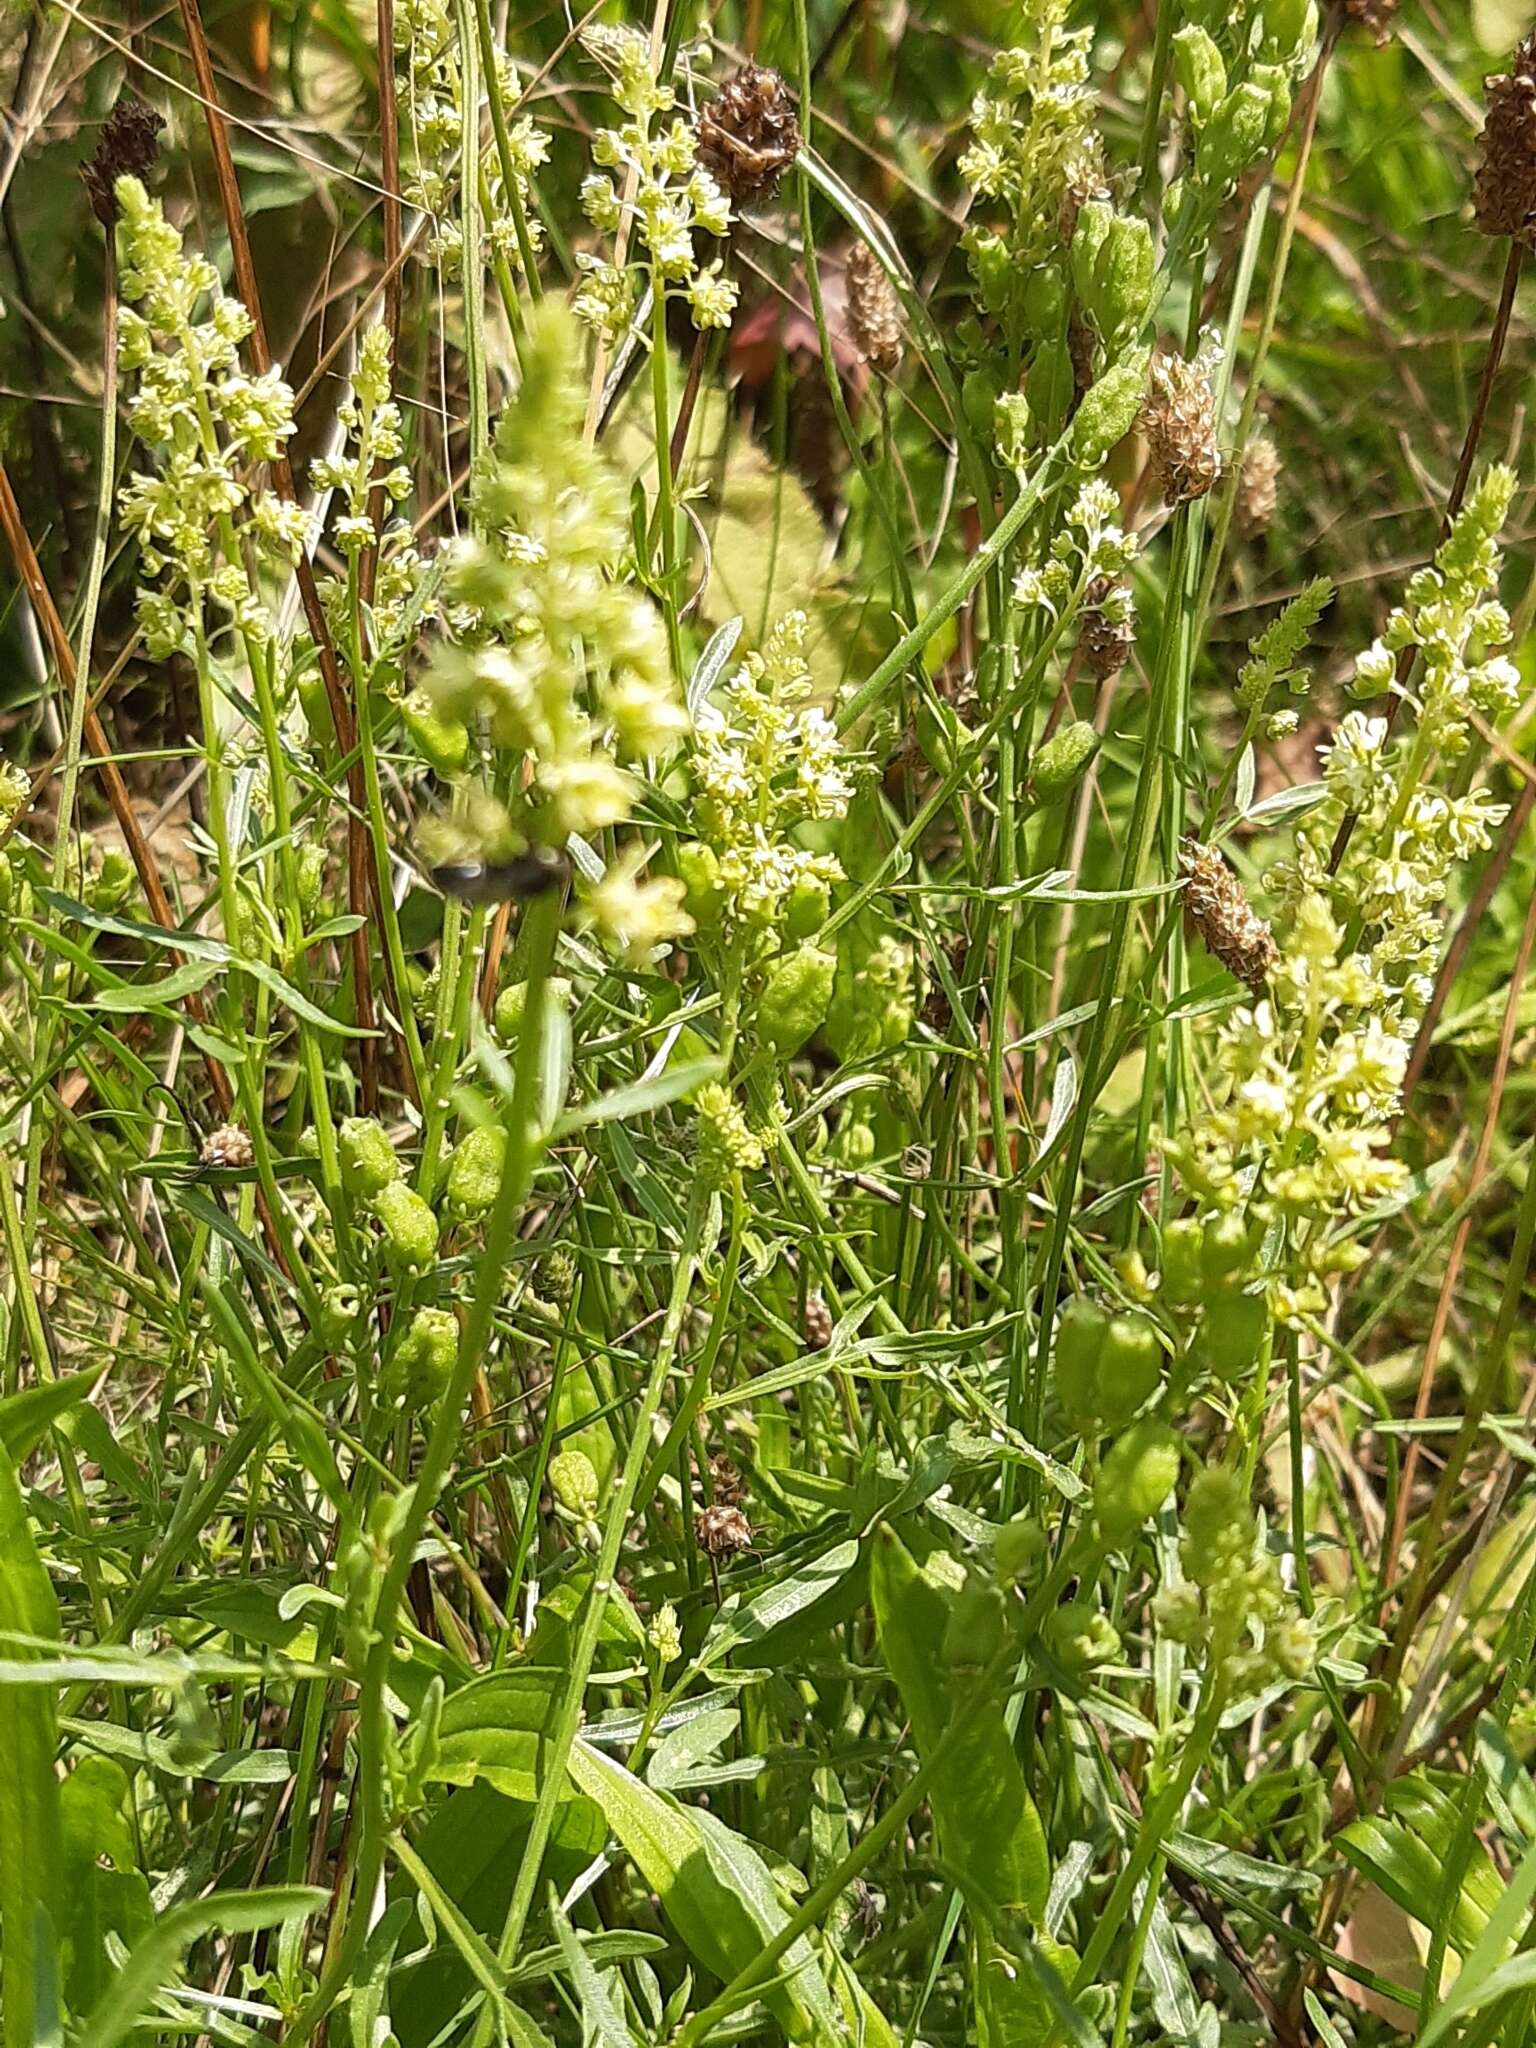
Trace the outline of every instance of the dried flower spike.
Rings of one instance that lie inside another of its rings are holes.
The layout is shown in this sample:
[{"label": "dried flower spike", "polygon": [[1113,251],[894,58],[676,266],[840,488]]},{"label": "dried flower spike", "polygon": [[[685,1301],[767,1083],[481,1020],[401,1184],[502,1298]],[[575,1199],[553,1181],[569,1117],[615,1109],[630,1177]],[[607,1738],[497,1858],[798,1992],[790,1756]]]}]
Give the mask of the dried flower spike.
[{"label": "dried flower spike", "polygon": [[1187,880],[1185,907],[1188,920],[1212,955],[1249,988],[1258,989],[1264,982],[1280,958],[1268,924],[1253,912],[1240,881],[1215,849],[1191,839],[1180,851],[1180,868]]},{"label": "dried flower spike", "polygon": [[1208,494],[1220,477],[1223,465],[1217,443],[1215,397],[1203,357],[1188,360],[1170,353],[1154,357],[1138,425],[1148,442],[1153,469],[1169,509]]},{"label": "dried flower spike", "polygon": [[102,125],[95,154],[80,167],[93,211],[103,226],[111,230],[117,219],[116,182],[123,174],[141,177],[155,161],[158,153],[158,134],[165,124],[163,116],[130,93],[120,97]]},{"label": "dried flower spike", "polygon": [[1122,583],[1099,577],[1088,587],[1079,636],[1079,646],[1084,665],[1096,680],[1106,680],[1120,672],[1135,645],[1135,617],[1129,589]]},{"label": "dried flower spike", "polygon": [[713,1560],[735,1556],[750,1548],[753,1533],[746,1516],[739,1507],[717,1502],[702,1511],[696,1519],[695,1534],[701,1549]]},{"label": "dried flower spike", "polygon": [[200,1166],[209,1169],[245,1169],[253,1163],[254,1153],[251,1139],[245,1128],[233,1123],[223,1123],[209,1132],[200,1149]]},{"label": "dried flower spike", "polygon": [[772,197],[784,172],[795,162],[801,143],[800,129],[789,90],[778,73],[749,60],[700,114],[697,127],[698,158],[739,205],[753,205]]},{"label": "dried flower spike", "polygon": [[813,1292],[806,1299],[803,1320],[804,1340],[808,1351],[824,1350],[832,1339],[833,1321],[829,1308],[820,1292]]},{"label": "dried flower spike", "polygon": [[846,263],[847,316],[850,335],[864,359],[883,372],[891,374],[899,367],[902,353],[902,328],[898,302],[886,273],[869,247],[860,241],[851,248]]},{"label": "dried flower spike", "polygon": [[1277,503],[1277,488],[1282,466],[1274,443],[1261,437],[1249,443],[1244,453],[1238,484],[1236,510],[1239,527],[1244,535],[1250,538],[1267,530],[1273,519]]},{"label": "dried flower spike", "polygon": [[1509,71],[1486,79],[1488,107],[1481,139],[1481,154],[1474,185],[1474,217],[1479,230],[1492,236],[1511,236],[1529,245],[1536,239],[1536,35],[1533,31],[1515,50]]},{"label": "dried flower spike", "polygon": [[745,1483],[737,1466],[729,1456],[722,1452],[711,1453],[709,1462],[714,1488],[715,1506],[738,1508],[745,1495]]}]

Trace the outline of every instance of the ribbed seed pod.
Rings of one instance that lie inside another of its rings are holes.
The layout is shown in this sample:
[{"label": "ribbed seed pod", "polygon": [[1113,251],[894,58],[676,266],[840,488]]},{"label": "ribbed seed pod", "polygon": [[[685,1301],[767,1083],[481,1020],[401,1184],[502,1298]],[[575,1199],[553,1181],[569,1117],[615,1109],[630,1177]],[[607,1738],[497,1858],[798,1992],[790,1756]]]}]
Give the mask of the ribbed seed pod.
[{"label": "ribbed seed pod", "polygon": [[102,126],[95,153],[80,167],[93,210],[100,223],[111,229],[117,219],[116,180],[123,175],[143,176],[158,156],[158,134],[165,124],[161,115],[129,92],[118,100]]},{"label": "ribbed seed pod", "polygon": [[1488,235],[1515,237],[1530,246],[1536,227],[1536,35],[1533,31],[1515,50],[1509,71],[1486,79],[1488,106],[1481,138],[1480,159],[1474,182],[1474,214],[1477,227]]},{"label": "ribbed seed pod", "polygon": [[697,127],[698,159],[738,205],[752,205],[772,197],[784,172],[795,162],[802,138],[791,95],[779,73],[749,60],[700,114]]},{"label": "ribbed seed pod", "polygon": [[1269,440],[1261,438],[1250,442],[1244,452],[1237,493],[1236,510],[1239,527],[1245,536],[1252,537],[1267,530],[1273,519],[1277,503],[1277,488],[1282,466],[1277,450]]},{"label": "ribbed seed pod", "polygon": [[1281,957],[1267,923],[1256,915],[1238,878],[1215,849],[1190,839],[1180,851],[1180,870],[1187,879],[1184,901],[1187,920],[1209,951],[1227,970],[1253,990],[1260,988]]},{"label": "ribbed seed pod", "polygon": [[1135,644],[1134,608],[1129,592],[1124,585],[1100,577],[1089,586],[1079,632],[1079,648],[1084,665],[1095,679],[1102,681],[1114,676],[1123,667]]},{"label": "ribbed seed pod", "polygon": [[1221,477],[1222,463],[1216,437],[1216,411],[1214,394],[1202,363],[1167,354],[1154,358],[1138,424],[1147,441],[1155,475],[1169,509],[1207,494]]},{"label": "ribbed seed pod", "polygon": [[890,375],[899,367],[902,354],[902,325],[898,301],[884,269],[867,245],[861,242],[851,247],[846,264],[847,316],[849,332],[861,355],[874,367]]}]

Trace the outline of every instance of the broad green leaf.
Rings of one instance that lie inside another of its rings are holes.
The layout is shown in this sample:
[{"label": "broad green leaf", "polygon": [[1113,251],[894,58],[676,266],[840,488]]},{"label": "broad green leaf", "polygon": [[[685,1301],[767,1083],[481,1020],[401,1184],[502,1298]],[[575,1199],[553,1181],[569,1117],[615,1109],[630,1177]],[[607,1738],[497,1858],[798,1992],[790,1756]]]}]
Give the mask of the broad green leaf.
[{"label": "broad green leaf", "polygon": [[[0,1684],[0,1923],[4,1936],[0,1970],[0,1999],[6,2041],[32,2043],[37,2017],[37,1986],[59,1981],[57,1945],[61,1921],[62,1880],[61,1807],[55,1768],[57,1745],[56,1705],[51,1684]],[[0,1677],[26,1678],[28,1666],[45,1661],[46,1651],[16,1642],[17,1637],[48,1644],[61,1634],[58,1604],[32,1535],[15,1465],[8,1451],[0,1448]],[[85,1390],[75,1384],[75,1399]]]},{"label": "broad green leaf", "polygon": [[1483,1715],[1477,1724],[1477,1754],[1494,1811],[1512,1844],[1524,1849],[1536,1843],[1536,1789],[1528,1769],[1516,1754],[1506,1732],[1492,1715]]},{"label": "broad green leaf", "polygon": [[922,1571],[890,1524],[880,1524],[870,1558],[870,1590],[884,1654],[908,1717],[918,1754],[934,1771],[928,1792],[944,1860],[962,1883],[977,1921],[973,1951],[977,1957],[977,2033],[986,2048],[1041,2048],[1051,2031],[1036,1970],[1021,1971],[1013,1957],[997,1955],[997,1935],[1019,1935],[1023,1923],[1039,1927],[1051,1892],[1051,1867],[1038,1814],[1011,1743],[1000,1700],[972,1719],[962,1736],[949,1733],[957,1709],[970,1704],[976,1674],[952,1678],[939,1659],[953,1596]]},{"label": "broad green leaf", "polygon": [[1263,1861],[1196,1836],[1178,1830],[1168,1837],[1169,1858],[1189,1873],[1237,1897],[1256,1892],[1293,1890],[1305,1896],[1317,1892],[1321,1881],[1317,1873]]},{"label": "broad green leaf", "polygon": [[397,1947],[413,1917],[414,1908],[408,1899],[396,1899],[386,1908],[370,1931],[363,1954],[353,1978],[347,2009],[352,2048],[374,2048],[387,2032],[389,1975]]},{"label": "broad green leaf", "polygon": [[148,1882],[139,1870],[130,1819],[131,1787],[127,1771],[107,1756],[87,1755],[81,1759],[60,1788],[63,1892],[61,1932],[67,1947],[66,1985],[72,2010],[88,2011],[104,1993],[114,1973],[104,1946],[109,1933],[129,1947],[152,1925],[153,1913]]},{"label": "broad green leaf", "polygon": [[1309,2017],[1317,2029],[1323,2048],[1347,2048],[1345,2043],[1337,2028],[1327,2014],[1313,1991],[1309,1987],[1304,1993],[1304,2004]]},{"label": "broad green leaf", "polygon": [[105,1373],[105,1364],[90,1371],[33,1385],[0,1400],[0,1445],[15,1465],[20,1465],[38,1446],[56,1422],[89,1395]]},{"label": "broad green leaf", "polygon": [[654,1748],[645,1771],[646,1781],[655,1789],[671,1790],[705,1759],[715,1754],[732,1736],[740,1725],[740,1713],[734,1709],[717,1709],[697,1716],[668,1732]]},{"label": "broad green leaf", "polygon": [[[435,1781],[467,1785],[479,1777],[508,1797],[531,1804],[537,1797],[542,1777],[541,1754],[561,1691],[561,1673],[543,1666],[509,1669],[478,1679],[450,1694],[444,1703],[435,1758],[428,1773]],[[571,1796],[563,1787],[560,1796]]]},{"label": "broad green leaf", "polygon": [[706,1647],[712,1662],[729,1651],[746,1650],[755,1653],[741,1658],[746,1665],[756,1664],[763,1641],[835,1592],[859,1563],[860,1545],[852,1539],[839,1543],[752,1600],[735,1615],[727,1617]]},{"label": "broad green leaf", "polygon": [[222,941],[185,931],[169,931],[156,924],[138,921],[95,910],[79,900],[45,887],[34,889],[34,898],[65,919],[104,933],[135,940],[151,948],[173,950],[186,956],[222,964],[231,961],[230,947]]},{"label": "broad green leaf", "polygon": [[[1357,1820],[1339,1833],[1338,1845],[1353,1864],[1375,1881],[1392,1901],[1419,1923],[1429,1925],[1441,1903],[1445,1852],[1397,1819],[1379,1814]],[[1451,1913],[1450,1942],[1464,1956],[1483,1934],[1502,1888],[1482,1849],[1477,1846]],[[1487,1884],[1493,1878],[1492,1896]]]},{"label": "broad green leaf", "polygon": [[[704,1966],[726,1981],[748,1966],[785,1923],[787,1917],[765,1862],[752,1845],[706,1812],[685,1807],[647,1785],[585,1742],[575,1743],[568,1768],[578,1787],[596,1802],[689,1949]],[[782,1963],[782,1979],[764,1988],[763,1999],[791,2040],[840,2043],[843,2037],[833,2000],[804,1938],[792,1944]]]},{"label": "broad green leaf", "polygon": [[945,1859],[962,1876],[971,1906],[986,1917],[1041,1924],[1047,1903],[1050,1875],[1043,1828],[1006,1729],[1001,1700],[983,1712],[958,1739],[950,1735],[950,1725],[975,1680],[950,1676],[937,1657],[951,1611],[951,1595],[926,1576],[888,1523],[875,1532],[871,1568],[871,1589],[882,1649],[908,1715],[919,1757],[934,1768],[929,1797]]},{"label": "broad green leaf", "polygon": [[216,1893],[172,1908],[141,1938],[82,2026],[80,2039],[95,2048],[116,2048],[135,2028],[161,1992],[172,1984],[181,1958],[193,1942],[213,1929],[228,1933],[253,1932],[322,1911],[329,1902],[329,1894],[318,1888],[294,1886],[240,1893]]},{"label": "broad green leaf", "polygon": [[1532,1899],[1536,1894],[1536,1847],[1528,1850],[1468,1954],[1449,1994],[1433,2015],[1420,2038],[1420,2048],[1430,2048],[1461,2015],[1514,1991],[1536,1984],[1536,1951],[1527,1950],[1512,1957],[1508,1954],[1527,1918]]}]

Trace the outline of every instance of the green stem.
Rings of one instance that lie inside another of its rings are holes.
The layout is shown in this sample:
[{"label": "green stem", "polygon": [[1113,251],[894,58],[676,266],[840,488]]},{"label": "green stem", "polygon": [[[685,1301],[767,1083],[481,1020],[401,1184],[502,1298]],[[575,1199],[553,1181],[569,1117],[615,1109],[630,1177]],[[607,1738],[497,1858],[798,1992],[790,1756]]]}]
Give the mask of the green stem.
[{"label": "green stem", "polygon": [[[581,1722],[587,1686],[623,1540],[633,1513],[635,1498],[651,1446],[653,1425],[675,1357],[701,1244],[710,1195],[704,1184],[697,1182],[684,1227],[665,1322],[647,1383],[634,1418],[628,1449],[607,1512],[592,1584],[570,1657],[564,1691],[556,1709],[541,1760],[540,1790],[497,1952],[502,1967],[511,1967],[519,1950],[558,1804],[565,1793],[567,1763]],[[484,2009],[473,2040],[478,2048],[490,2040],[494,2014]]]},{"label": "green stem", "polygon": [[367,1935],[367,1914],[383,1871],[389,1840],[387,1793],[389,1722],[386,1692],[398,1616],[420,1536],[462,1439],[464,1412],[473,1378],[481,1366],[523,1207],[546,1136],[541,1127],[543,1025],[547,985],[561,913],[560,897],[552,892],[534,899],[528,910],[528,960],[525,1002],[511,1098],[505,1112],[507,1146],[500,1187],[487,1225],[474,1296],[461,1332],[454,1370],[438,1404],[413,1488],[402,1496],[380,1582],[372,1641],[359,1682],[357,1850],[351,1892],[352,1908],[318,1988],[281,2038],[292,2048],[308,2043],[349,1980]]}]

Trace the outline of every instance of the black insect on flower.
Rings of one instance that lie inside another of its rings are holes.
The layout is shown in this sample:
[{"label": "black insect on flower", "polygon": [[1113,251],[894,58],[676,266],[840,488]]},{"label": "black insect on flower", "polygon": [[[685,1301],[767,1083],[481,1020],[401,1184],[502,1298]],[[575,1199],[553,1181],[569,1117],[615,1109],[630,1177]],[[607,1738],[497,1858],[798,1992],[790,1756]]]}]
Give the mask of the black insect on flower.
[{"label": "black insect on flower", "polygon": [[527,901],[566,885],[570,876],[570,861],[563,853],[539,850],[504,860],[447,862],[430,868],[431,880],[444,894],[473,905]]},{"label": "black insect on flower", "polygon": [[158,134],[165,124],[162,116],[129,92],[117,101],[101,128],[97,150],[80,168],[95,215],[110,230],[117,217],[116,182],[123,175],[143,176],[158,155]]}]

